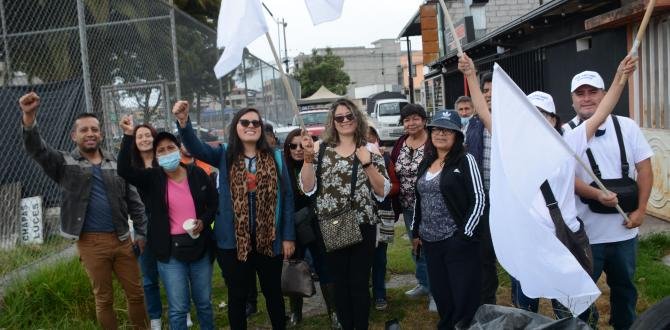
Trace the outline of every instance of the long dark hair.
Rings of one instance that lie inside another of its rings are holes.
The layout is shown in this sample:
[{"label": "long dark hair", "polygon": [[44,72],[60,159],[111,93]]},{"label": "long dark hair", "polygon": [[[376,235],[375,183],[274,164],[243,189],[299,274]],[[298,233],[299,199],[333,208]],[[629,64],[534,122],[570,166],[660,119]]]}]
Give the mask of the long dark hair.
[{"label": "long dark hair", "polygon": [[[131,165],[138,168],[145,168],[145,164],[140,152],[137,146],[136,140],[134,140],[132,145],[131,154]],[[133,137],[135,137],[139,128],[145,128],[149,130],[155,141],[157,134],[157,132],[155,128],[149,124],[144,123],[139,125],[134,128],[133,133]],[[157,160],[156,162],[155,151],[154,156],[152,161],[153,167],[158,167]]]},{"label": "long dark hair", "polygon": [[[464,157],[466,153],[464,145],[464,137],[463,133],[459,131],[455,131],[456,133],[454,137],[455,138],[454,143],[452,147],[445,157],[444,162],[444,167],[447,167],[456,164]],[[436,160],[438,155],[436,147],[431,143],[430,144],[426,143],[426,147],[429,152],[427,152],[425,158],[427,162],[428,166],[434,161]],[[429,133],[428,139],[432,142],[432,129],[429,129],[428,133]]]},{"label": "long dark hair", "polygon": [[229,127],[228,142],[227,163],[229,170],[234,161],[244,156],[244,147],[242,142],[237,134],[237,125],[241,117],[247,113],[252,112],[256,113],[258,115],[261,126],[259,127],[260,131],[260,137],[256,144],[257,151],[272,155],[272,149],[265,139],[265,133],[263,127],[263,121],[260,112],[254,108],[247,107],[242,109],[235,114],[232,119]]},{"label": "long dark hair", "polygon": [[301,132],[302,132],[300,128],[297,128],[288,133],[285,139],[283,147],[283,151],[285,160],[285,165],[286,163],[292,183],[294,183],[294,189],[297,184],[298,179],[295,174],[296,170],[301,168],[303,164],[303,161],[298,161],[294,160],[291,156],[291,152],[290,145],[293,138],[297,136],[301,136]]}]

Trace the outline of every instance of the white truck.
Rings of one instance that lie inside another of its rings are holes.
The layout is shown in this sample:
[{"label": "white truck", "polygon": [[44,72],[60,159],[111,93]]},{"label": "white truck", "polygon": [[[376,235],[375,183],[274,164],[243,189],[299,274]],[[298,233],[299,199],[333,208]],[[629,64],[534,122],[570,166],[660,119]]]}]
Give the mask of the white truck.
[{"label": "white truck", "polygon": [[391,144],[399,137],[404,134],[404,130],[403,126],[400,122],[400,110],[409,103],[406,99],[396,98],[391,99],[384,99],[376,100],[373,110],[369,115],[372,122],[379,133],[382,143],[387,144]]}]

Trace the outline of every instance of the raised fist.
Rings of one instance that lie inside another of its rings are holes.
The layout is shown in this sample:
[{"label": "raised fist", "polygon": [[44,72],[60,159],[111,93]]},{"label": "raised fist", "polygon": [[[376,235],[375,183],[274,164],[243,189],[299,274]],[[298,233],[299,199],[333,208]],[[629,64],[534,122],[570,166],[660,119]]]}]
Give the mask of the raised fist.
[{"label": "raised fist", "polygon": [[40,102],[40,97],[34,92],[29,92],[21,97],[19,100],[20,107],[23,114],[22,119],[24,126],[29,126],[33,125]]},{"label": "raised fist", "polygon": [[133,119],[132,115],[125,115],[127,116],[123,116],[119,124],[125,135],[133,135],[134,128]]},{"label": "raised fist", "polygon": [[189,110],[189,106],[188,101],[180,100],[181,101],[177,101],[173,107],[172,112],[173,114],[176,118],[182,128],[186,126],[186,123],[188,118]]}]

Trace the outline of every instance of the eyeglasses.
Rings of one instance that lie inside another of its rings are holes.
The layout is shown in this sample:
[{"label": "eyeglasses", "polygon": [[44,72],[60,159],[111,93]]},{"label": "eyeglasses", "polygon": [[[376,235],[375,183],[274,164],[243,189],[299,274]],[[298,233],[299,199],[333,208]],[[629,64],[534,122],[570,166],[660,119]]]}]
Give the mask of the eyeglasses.
[{"label": "eyeglasses", "polygon": [[240,119],[239,122],[243,127],[249,127],[250,125],[254,128],[257,128],[261,126],[261,122],[258,120],[254,120]]},{"label": "eyeglasses", "polygon": [[339,123],[342,123],[346,121],[351,121],[354,119],[354,115],[351,113],[347,113],[349,114],[343,115],[334,116],[334,120]]},{"label": "eyeglasses", "polygon": [[449,129],[441,128],[434,127],[432,130],[432,133],[436,135],[443,135],[450,136],[456,133],[454,131]]},{"label": "eyeglasses", "polygon": [[291,150],[295,150],[299,147],[301,149],[303,149],[301,144],[299,144],[289,143],[289,147]]}]

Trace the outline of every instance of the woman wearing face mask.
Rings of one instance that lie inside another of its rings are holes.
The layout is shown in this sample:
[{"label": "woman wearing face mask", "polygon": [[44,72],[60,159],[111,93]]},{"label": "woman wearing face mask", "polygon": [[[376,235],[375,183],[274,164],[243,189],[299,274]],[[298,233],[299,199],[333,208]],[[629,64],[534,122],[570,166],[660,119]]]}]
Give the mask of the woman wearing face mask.
[{"label": "woman wearing face mask", "polygon": [[[284,145],[284,155],[289,173],[292,186],[294,190],[294,208],[297,220],[299,216],[309,216],[314,213],[307,211],[313,207],[312,199],[301,191],[299,187],[298,179],[300,171],[303,165],[304,155],[301,143],[301,129],[295,129],[287,135]],[[296,246],[294,258],[303,259],[308,248],[312,257],[315,270],[319,278],[319,283],[327,309],[328,315],[331,320],[331,328],[340,328],[335,309],[335,289],[333,281],[324,264],[325,250],[316,241],[308,242],[301,242],[299,238],[296,241]],[[289,321],[292,326],[302,321],[302,313],[303,297],[290,297],[289,299],[291,312]],[[310,221],[312,230],[319,228],[314,218],[306,220]]]},{"label": "woman wearing face mask", "polygon": [[[403,215],[406,230],[410,238],[412,234],[410,228],[413,220],[414,190],[417,174],[418,166],[425,156],[431,145],[426,128],[427,115],[423,107],[417,104],[407,104],[401,111],[400,122],[403,126],[406,134],[400,137],[396,142],[391,152],[391,159],[395,166],[396,175],[400,183],[399,194],[393,200],[393,207],[395,212]],[[429,294],[429,284],[424,255],[416,256],[412,255],[415,262],[415,275],[418,285],[405,293],[408,297],[415,298]],[[429,307],[433,311],[434,303],[431,297]]]},{"label": "woman wearing face mask", "polygon": [[218,194],[206,173],[195,166],[180,164],[179,144],[175,136],[166,132],[158,133],[153,141],[153,147],[159,167],[139,168],[131,165],[131,151],[135,138],[132,116],[125,116],[120,123],[124,135],[118,157],[118,174],[143,192],[149,216],[147,245],[158,261],[158,271],[165,287],[168,300],[170,329],[187,329],[187,317],[192,299],[196,308],[201,329],[214,329],[213,312],[211,302],[211,285],[212,265],[210,257],[211,227],[217,208]]},{"label": "woman wearing face mask", "polygon": [[[309,196],[315,195],[317,216],[325,218],[341,210],[357,213],[354,219],[350,217],[344,220],[355,221],[352,227],[348,225],[346,234],[333,230],[323,231],[323,221],[319,225],[324,243],[336,248],[326,253],[326,261],[335,281],[337,313],[343,329],[368,329],[370,298],[368,286],[375,248],[375,226],[378,221],[378,217],[375,212],[375,203],[384,199],[390,190],[390,186],[383,159],[378,150],[366,147],[367,124],[365,115],[349,99],[339,99],[331,107],[328,122],[323,136],[323,143],[316,145],[308,134],[301,137],[305,155],[300,175],[302,191]],[[342,247],[336,246],[336,242],[340,234],[360,239],[358,243],[347,242],[352,244]],[[317,156],[322,149],[321,156]]]}]

